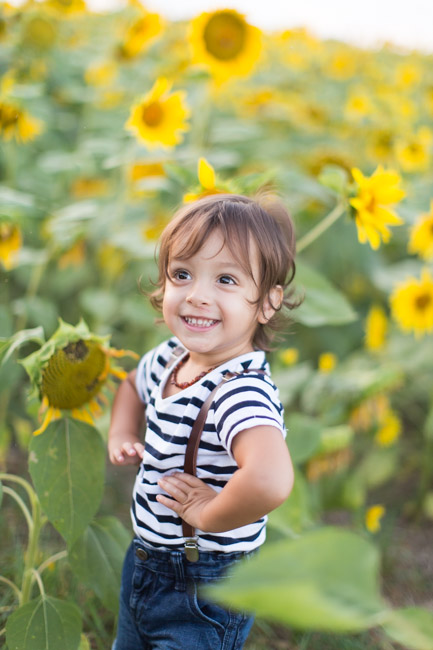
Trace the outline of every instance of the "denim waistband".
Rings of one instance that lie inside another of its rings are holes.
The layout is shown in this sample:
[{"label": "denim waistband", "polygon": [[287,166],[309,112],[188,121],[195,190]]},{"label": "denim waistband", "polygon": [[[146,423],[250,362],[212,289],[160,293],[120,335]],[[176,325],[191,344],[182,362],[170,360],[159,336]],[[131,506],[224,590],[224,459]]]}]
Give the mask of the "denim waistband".
[{"label": "denim waistband", "polygon": [[217,552],[199,551],[199,558],[197,562],[189,562],[186,558],[185,554],[183,550],[163,550],[155,549],[146,545],[141,539],[134,537],[133,544],[135,548],[136,562],[145,564],[148,569],[167,576],[176,576],[180,574],[196,579],[209,579],[217,577],[223,573],[228,576],[227,569],[245,558],[252,557],[258,550],[247,552],[233,552],[227,553]]}]

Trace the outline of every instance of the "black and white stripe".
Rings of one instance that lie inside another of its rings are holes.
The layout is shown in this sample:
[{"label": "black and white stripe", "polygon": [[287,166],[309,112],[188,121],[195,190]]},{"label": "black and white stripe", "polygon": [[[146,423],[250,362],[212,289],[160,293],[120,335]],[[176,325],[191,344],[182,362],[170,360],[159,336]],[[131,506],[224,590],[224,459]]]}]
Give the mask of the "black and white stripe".
[{"label": "black and white stripe", "polygon": [[[250,368],[264,369],[268,374],[250,372],[230,379],[218,389],[204,426],[197,457],[197,476],[219,492],[238,468],[230,451],[234,437],[243,430],[261,425],[275,426],[285,435],[282,406],[275,386],[269,376],[269,368],[263,351],[254,351],[231,360],[209,373],[200,381],[180,392],[163,399],[162,390],[172,368],[172,364],[166,365],[172,357],[173,349],[181,345],[175,337],[146,354],[138,364],[136,386],[140,398],[146,406],[146,431],[144,456],[136,477],[131,512],[134,532],[151,546],[167,549],[183,548],[183,540],[181,522],[178,516],[156,500],[156,495],[161,492],[157,482],[161,476],[183,470],[186,445],[192,425],[209,393],[220,382],[225,371],[238,372]],[[209,551],[249,551],[261,545],[265,538],[266,516],[256,522],[225,533],[205,533],[197,530],[200,548]]]}]

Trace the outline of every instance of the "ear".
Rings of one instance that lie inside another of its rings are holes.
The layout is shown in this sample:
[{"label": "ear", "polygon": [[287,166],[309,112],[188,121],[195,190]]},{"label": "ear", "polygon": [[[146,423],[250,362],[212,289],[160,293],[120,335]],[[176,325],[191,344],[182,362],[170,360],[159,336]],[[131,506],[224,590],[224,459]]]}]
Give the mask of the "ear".
[{"label": "ear", "polygon": [[259,314],[258,318],[258,322],[264,325],[271,319],[275,312],[280,306],[283,300],[283,289],[281,285],[275,285],[270,291],[264,302]]}]

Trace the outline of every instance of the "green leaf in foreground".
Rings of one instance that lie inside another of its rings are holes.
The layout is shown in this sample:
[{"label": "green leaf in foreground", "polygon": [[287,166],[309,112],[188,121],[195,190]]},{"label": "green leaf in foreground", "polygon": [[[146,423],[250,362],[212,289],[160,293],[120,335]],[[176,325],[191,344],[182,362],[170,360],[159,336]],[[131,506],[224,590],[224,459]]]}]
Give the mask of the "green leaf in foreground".
[{"label": "green leaf in foreground", "polygon": [[412,607],[393,611],[388,621],[382,626],[389,637],[409,650],[433,650],[433,615],[431,611],[416,607]]},{"label": "green leaf in foreground", "polygon": [[81,626],[81,618],[79,610],[75,605],[50,597],[43,595],[16,610],[8,619],[6,627],[6,637],[8,650],[77,650],[80,642]]},{"label": "green leaf in foreground", "polygon": [[69,556],[73,569],[81,580],[96,593],[106,607],[116,613],[118,609],[118,601],[122,566],[126,550],[130,542],[130,536],[119,520],[112,517],[104,517],[91,522],[85,532],[75,543],[69,552]]},{"label": "green leaf in foreground", "polygon": [[99,433],[94,427],[73,419],[63,418],[49,425],[43,434],[33,437],[30,446],[29,467],[35,488],[43,508],[50,521],[70,545],[83,533],[98,508],[103,494],[105,459],[105,447]]},{"label": "green leaf in foreground", "polygon": [[292,461],[296,464],[301,463],[309,459],[317,450],[320,444],[322,426],[319,420],[302,414],[294,412],[287,417],[287,436],[286,441],[291,455]]},{"label": "green leaf in foreground", "polygon": [[236,567],[231,578],[206,590],[206,595],[236,608],[253,611],[259,616],[290,625],[296,628],[340,632],[355,632],[380,624],[388,612],[380,597],[378,583],[379,554],[372,544],[351,532],[332,527],[327,527],[307,533],[298,539],[269,544],[262,549],[258,555]]},{"label": "green leaf in foreground", "polygon": [[326,325],[337,325],[349,323],[357,319],[357,315],[343,294],[333,287],[325,277],[310,267],[297,261],[296,266],[296,285],[299,291],[305,296],[301,306],[293,312],[293,318],[297,321],[305,325],[312,327],[316,327]]}]

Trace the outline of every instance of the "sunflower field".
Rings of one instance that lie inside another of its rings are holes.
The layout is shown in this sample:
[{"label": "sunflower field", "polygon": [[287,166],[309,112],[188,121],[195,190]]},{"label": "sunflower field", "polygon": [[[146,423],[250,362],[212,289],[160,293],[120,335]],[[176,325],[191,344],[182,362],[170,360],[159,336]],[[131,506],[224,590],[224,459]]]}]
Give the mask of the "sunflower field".
[{"label": "sunflower field", "polygon": [[[295,488],[286,503],[270,515],[268,539],[261,553],[208,595],[225,603],[257,612],[257,626],[245,648],[385,648],[433,649],[433,598],[392,600],[387,589],[385,569],[396,526],[420,527],[433,544],[433,55],[386,45],[379,49],[361,49],[341,42],[320,40],[303,28],[265,34],[230,7],[203,13],[188,22],[171,22],[134,0],[112,13],[92,13],[82,0],[28,0],[21,7],[0,3],[0,514],[1,546],[0,646],[13,650],[110,648],[114,637],[121,564],[131,536],[128,520],[130,473],[107,465],[106,452],[109,406],[116,386],[142,355],[169,335],[143,294],[156,278],[155,251],[159,235],[181,203],[221,192],[278,194],[292,214],[297,230],[296,292],[303,299],[270,362],[286,413],[287,441],[295,466]],[[319,645],[309,645],[316,633],[325,635]]]}]

